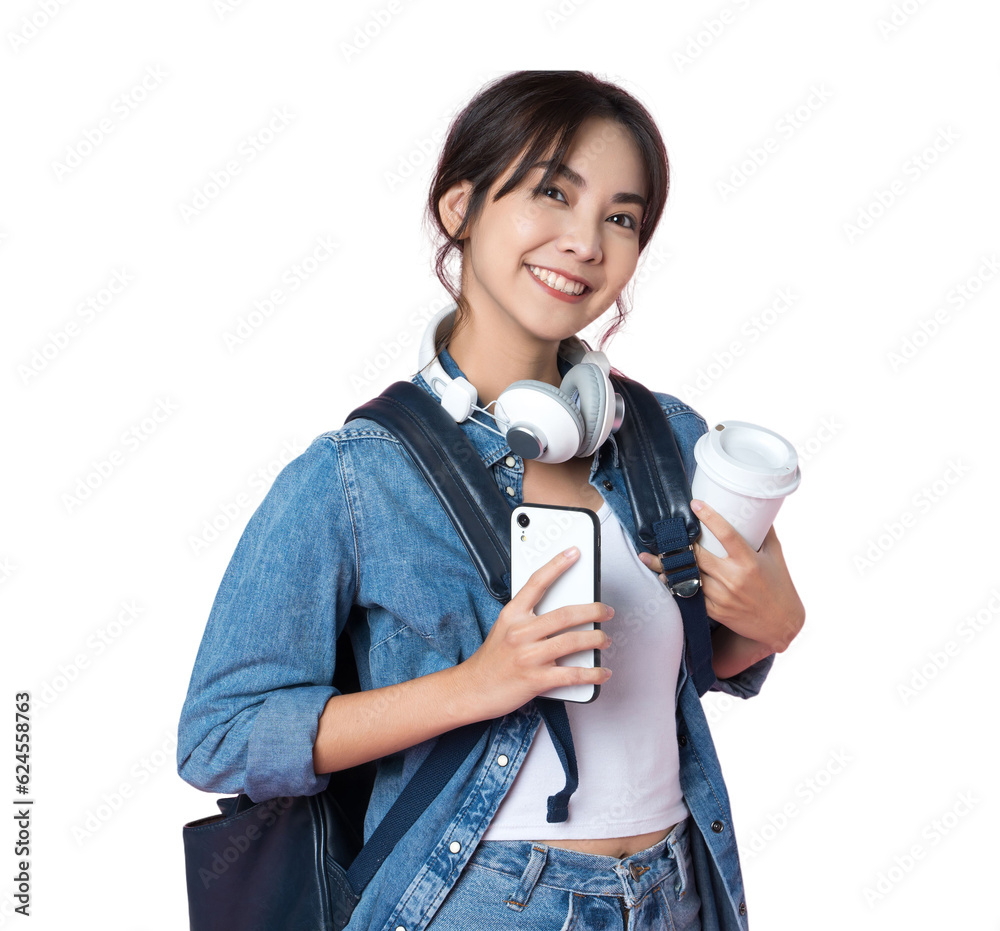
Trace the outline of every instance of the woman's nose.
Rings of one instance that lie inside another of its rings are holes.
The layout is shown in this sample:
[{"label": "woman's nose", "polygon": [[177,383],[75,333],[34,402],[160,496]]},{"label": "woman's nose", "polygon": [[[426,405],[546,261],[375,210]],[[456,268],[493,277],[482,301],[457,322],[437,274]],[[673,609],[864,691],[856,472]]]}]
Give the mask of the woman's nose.
[{"label": "woman's nose", "polygon": [[569,229],[560,237],[559,247],[566,251],[571,251],[581,261],[600,261],[602,254],[599,233],[585,224],[581,223]]}]

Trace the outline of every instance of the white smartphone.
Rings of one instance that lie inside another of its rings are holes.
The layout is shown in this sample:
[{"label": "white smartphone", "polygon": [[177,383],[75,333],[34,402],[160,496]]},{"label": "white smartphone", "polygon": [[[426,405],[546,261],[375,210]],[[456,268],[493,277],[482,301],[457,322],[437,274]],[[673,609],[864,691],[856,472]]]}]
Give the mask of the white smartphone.
[{"label": "white smartphone", "polygon": [[[595,512],[587,508],[537,504],[524,504],[514,508],[511,517],[511,595],[515,596],[534,572],[557,554],[574,545],[579,547],[580,555],[572,566],[560,574],[548,588],[533,609],[535,614],[539,615],[563,606],[592,603],[600,600],[600,522]],[[545,697],[585,703],[595,700],[600,692],[599,684],[561,686],[539,694]],[[557,658],[557,665],[573,665],[591,668],[600,666],[600,650],[592,649],[573,653]],[[595,629],[594,622],[586,622],[557,632]]]}]

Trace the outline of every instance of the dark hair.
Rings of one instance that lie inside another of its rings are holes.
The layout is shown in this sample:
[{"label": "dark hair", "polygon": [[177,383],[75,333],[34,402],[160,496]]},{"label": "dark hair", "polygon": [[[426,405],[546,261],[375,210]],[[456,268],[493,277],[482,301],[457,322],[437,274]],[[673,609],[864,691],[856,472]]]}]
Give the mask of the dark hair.
[{"label": "dark hair", "polygon": [[[451,123],[431,186],[425,217],[444,241],[436,251],[435,274],[458,306],[453,334],[469,313],[469,304],[445,274],[445,265],[453,250],[463,253],[461,238],[481,213],[489,190],[522,150],[524,155],[506,184],[494,195],[494,202],[516,188],[534,162],[545,156],[554,138],[557,142],[551,161],[535,191],[540,192],[551,183],[580,125],[589,117],[600,117],[616,121],[631,133],[645,165],[648,185],[647,206],[639,226],[640,255],[656,228],[663,211],[669,187],[669,165],[663,140],[652,118],[644,106],[622,88],[583,71],[516,71],[497,79],[483,87]],[[439,213],[439,200],[448,189],[466,179],[473,185],[462,222],[452,238]],[[622,291],[617,298],[618,316],[600,337],[597,348],[602,348],[623,323],[628,312]],[[440,352],[447,336],[438,335],[434,352]]]}]

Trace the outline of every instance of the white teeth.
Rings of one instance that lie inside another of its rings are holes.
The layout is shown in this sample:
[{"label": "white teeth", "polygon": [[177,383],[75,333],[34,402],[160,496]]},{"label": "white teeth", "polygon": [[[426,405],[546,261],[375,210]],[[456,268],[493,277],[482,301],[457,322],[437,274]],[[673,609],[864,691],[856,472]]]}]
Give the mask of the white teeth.
[{"label": "white teeth", "polygon": [[565,293],[573,295],[579,295],[584,291],[586,286],[579,282],[569,281],[564,277],[553,272],[534,266],[528,266],[532,274],[550,286]]}]

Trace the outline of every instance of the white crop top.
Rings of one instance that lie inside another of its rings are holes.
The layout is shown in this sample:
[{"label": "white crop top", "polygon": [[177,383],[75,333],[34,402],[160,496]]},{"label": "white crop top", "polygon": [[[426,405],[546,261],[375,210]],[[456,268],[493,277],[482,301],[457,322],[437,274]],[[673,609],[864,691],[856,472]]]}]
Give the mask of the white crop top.
[{"label": "white crop top", "polygon": [[579,785],[569,802],[569,820],[552,823],[546,821],[547,798],[562,789],[566,778],[544,721],[539,725],[523,763],[482,839],[492,840],[584,839],[629,836],[667,828],[689,815],[680,786],[674,697],[683,644],[682,620],[673,596],[653,571],[644,566],[607,502],[596,513],[601,522],[601,601],[614,607],[615,615],[605,628],[613,642],[601,655],[601,663],[613,669],[613,676],[601,686],[599,696],[591,703],[565,702],[578,762]]}]

